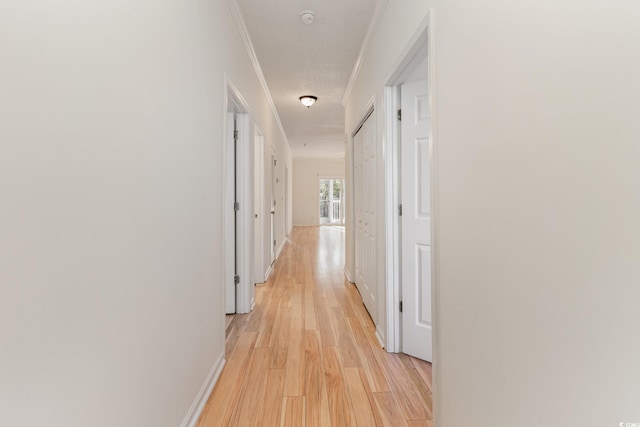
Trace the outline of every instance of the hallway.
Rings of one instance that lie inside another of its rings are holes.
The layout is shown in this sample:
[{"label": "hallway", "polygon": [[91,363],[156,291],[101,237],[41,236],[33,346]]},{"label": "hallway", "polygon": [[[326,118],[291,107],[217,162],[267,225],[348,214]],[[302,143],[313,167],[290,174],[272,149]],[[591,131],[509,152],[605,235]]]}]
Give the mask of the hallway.
[{"label": "hallway", "polygon": [[346,281],[343,274],[344,260],[344,228],[331,226],[294,228],[268,282],[256,288],[256,306],[252,313],[236,316],[226,330],[226,365],[200,417],[198,427],[227,426],[410,426],[432,426],[431,383],[431,364],[400,354],[391,354],[381,349],[374,334],[375,330],[355,287]]}]

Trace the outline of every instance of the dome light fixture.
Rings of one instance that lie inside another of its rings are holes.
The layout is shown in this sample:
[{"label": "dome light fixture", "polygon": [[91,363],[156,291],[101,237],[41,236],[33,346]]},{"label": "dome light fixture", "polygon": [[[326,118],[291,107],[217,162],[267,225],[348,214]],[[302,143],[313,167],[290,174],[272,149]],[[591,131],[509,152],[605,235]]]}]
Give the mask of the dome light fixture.
[{"label": "dome light fixture", "polygon": [[316,12],[309,10],[305,10],[300,14],[300,18],[303,23],[307,25],[311,25],[315,20],[316,16]]},{"label": "dome light fixture", "polygon": [[305,106],[308,108],[315,104],[318,98],[316,96],[308,95],[304,95],[299,98],[300,102]]}]

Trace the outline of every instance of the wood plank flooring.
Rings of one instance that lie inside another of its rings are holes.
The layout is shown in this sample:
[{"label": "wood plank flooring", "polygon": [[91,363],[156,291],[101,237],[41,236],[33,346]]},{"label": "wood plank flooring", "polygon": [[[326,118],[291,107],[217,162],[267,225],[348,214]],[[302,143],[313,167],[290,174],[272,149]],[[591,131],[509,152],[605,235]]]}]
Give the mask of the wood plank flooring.
[{"label": "wood plank flooring", "polygon": [[256,287],[256,306],[252,313],[228,318],[226,345],[227,363],[200,417],[197,427],[230,426],[304,426],[309,427],[340,426],[432,426],[431,383],[431,364],[403,354],[390,354],[380,347],[375,336],[375,329],[355,287],[344,279],[344,227],[323,226],[294,228],[268,282]]}]

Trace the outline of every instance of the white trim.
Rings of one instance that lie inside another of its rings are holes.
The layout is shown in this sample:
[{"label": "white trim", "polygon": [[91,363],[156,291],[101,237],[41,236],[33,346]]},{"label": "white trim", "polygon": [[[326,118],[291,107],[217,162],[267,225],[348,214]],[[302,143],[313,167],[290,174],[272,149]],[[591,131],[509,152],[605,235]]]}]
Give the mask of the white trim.
[{"label": "white trim", "polygon": [[287,136],[285,132],[277,110],[270,91],[259,62],[248,31],[238,4],[236,0],[227,0],[228,6],[241,38],[258,79],[262,87],[268,103],[282,136],[288,147],[290,147]]},{"label": "white trim", "polygon": [[[257,221],[254,221],[254,245],[254,283],[264,283],[263,279],[266,269],[265,265],[266,261],[265,253],[267,249],[267,241],[265,238],[265,220],[270,216],[270,212],[266,209],[265,196],[265,140],[264,133],[259,125],[255,122],[254,127],[253,156],[253,180],[254,184],[253,189],[254,202],[253,209],[258,215]],[[257,207],[255,198],[257,197]]]},{"label": "white trim", "polygon": [[355,283],[352,279],[350,274],[348,270],[345,265],[344,272],[346,279],[347,277],[348,282],[352,284]]},{"label": "white trim", "polygon": [[281,243],[279,247],[276,251],[274,263],[274,265],[277,261],[283,249],[286,244],[286,237]]},{"label": "white trim", "polygon": [[238,118],[239,135],[237,151],[239,169],[236,173],[238,200],[240,207],[238,212],[237,231],[238,259],[238,273],[240,280],[237,289],[236,313],[245,314],[251,312],[251,288],[254,284],[253,275],[254,262],[252,255],[254,243],[253,220],[253,183],[252,176],[253,164],[250,153],[253,134],[251,133],[250,118],[248,114],[240,114]]},{"label": "white trim", "polygon": [[273,271],[275,263],[276,263],[283,249],[286,244],[287,240],[286,239],[282,241],[282,242],[276,251],[274,258],[274,262],[270,265],[269,266],[265,274],[264,282],[267,282],[269,278]]},{"label": "white trim", "polygon": [[342,100],[342,105],[345,106],[350,95],[363,63],[368,52],[379,24],[380,23],[385,9],[388,3],[388,0],[379,0],[374,11],[372,18],[358,56],[355,63]]},{"label": "white trim", "polygon": [[232,82],[229,78],[227,73],[224,74],[226,93],[227,98],[231,97],[234,102],[238,108],[242,110],[238,114],[250,113],[250,107],[248,103],[237,88]]},{"label": "white trim", "polygon": [[[316,206],[317,224],[315,225],[322,226],[346,226],[344,219],[345,215],[344,214],[346,207],[346,203],[343,201],[341,205],[342,213],[342,219],[340,223],[321,223],[320,210],[320,198],[319,189],[321,180],[341,180],[342,184],[346,186],[346,177],[343,175],[323,175],[317,174],[316,197]],[[344,187],[342,190],[344,191]]]},{"label": "white trim", "polygon": [[227,193],[228,167],[227,162],[228,130],[228,120],[227,116],[229,103],[227,92],[228,92],[227,78],[225,73],[224,80],[223,118],[222,161],[222,178],[223,182],[222,193],[222,203],[220,203],[222,221],[220,230],[222,239],[222,266],[221,271],[222,295],[223,307],[226,313],[230,311],[230,308],[227,304],[227,289],[228,285],[227,280],[227,262],[226,255],[228,243],[226,237],[226,230],[228,214],[227,209]]},{"label": "white trim", "polygon": [[352,134],[345,133],[346,144],[345,151],[345,185],[346,189],[345,208],[345,212],[348,212],[347,219],[345,222],[345,264],[344,269],[346,274],[350,279],[350,283],[355,283],[355,223],[354,219],[355,209],[355,190],[353,148],[354,146]]},{"label": "white trim", "polygon": [[398,143],[399,127],[395,112],[399,109],[399,96],[397,87],[384,87],[384,103],[385,119],[384,138],[388,142],[385,159],[385,192],[386,196],[385,209],[385,236],[387,244],[385,248],[386,252],[386,301],[387,323],[386,327],[387,333],[387,351],[396,353],[400,351],[400,327],[401,321],[399,309],[400,293],[400,269],[395,266],[399,266],[399,216],[398,209],[399,203],[398,184],[399,180],[398,161],[399,156]]},{"label": "white trim", "polygon": [[[240,282],[236,287],[236,308],[235,312],[240,314],[249,313],[251,309],[251,287],[253,283],[253,260],[252,256],[253,242],[253,189],[251,156],[250,154],[252,138],[250,122],[251,122],[249,105],[225,73],[224,78],[225,83],[224,112],[226,116],[230,100],[239,111],[236,116],[239,139],[237,143],[237,157],[236,166],[240,165],[235,172],[237,189],[239,196],[240,209],[238,215],[236,239],[237,273],[240,277]],[[223,192],[223,200],[227,201],[227,183],[228,175],[227,164],[223,163],[223,170],[224,183]],[[227,155],[227,139],[228,131],[225,118],[224,135],[223,160]],[[223,227],[227,222],[228,208],[223,202]],[[224,283],[226,296],[226,281],[229,276],[225,262]],[[223,239],[223,253],[227,255],[227,242]],[[224,229],[222,235],[225,236]]]},{"label": "white trim", "polygon": [[367,119],[375,112],[375,95],[370,98],[362,112],[362,114],[358,116],[362,118],[361,119],[353,130],[350,134],[351,140],[352,141],[356,134],[364,124]]},{"label": "white trim", "polygon": [[[399,85],[408,68],[414,65],[414,59],[421,48],[428,48],[429,68],[428,79],[432,118],[430,129],[430,139],[434,142],[434,82],[435,68],[434,64],[433,19],[433,10],[430,9],[395,61],[385,80],[384,95],[385,114],[384,121],[384,150],[387,154],[385,161],[385,211],[389,220],[385,220],[385,235],[388,243],[385,248],[387,316],[387,352],[401,352],[401,319],[399,309],[399,303],[401,299],[400,258],[400,227],[397,209],[400,198],[399,158],[398,147],[400,141],[396,112],[399,107]],[[432,262],[434,259],[438,246],[435,240],[435,202],[434,191],[432,191],[432,231]],[[435,155],[432,155],[432,166],[431,170],[432,188],[436,188],[435,183]],[[434,344],[436,335],[435,314],[436,307],[435,298],[431,297],[434,322]],[[432,297],[435,288],[435,262],[432,263]]]},{"label": "white trim", "polygon": [[[223,82],[223,122],[222,169],[222,174],[223,184],[221,209],[222,217],[221,229],[222,243],[222,254],[227,254],[229,244],[226,238],[226,229],[229,216],[227,202],[228,193],[227,189],[229,170],[229,166],[227,161],[228,143],[229,132],[227,116],[229,107],[230,82],[225,72]],[[228,282],[227,281],[229,272],[228,272],[226,255],[223,255],[223,267],[221,273],[221,280],[222,284],[225,313],[231,311],[226,302]],[[237,308],[237,300],[236,305]]]},{"label": "white trim", "polygon": [[[375,335],[378,341],[382,348],[383,348],[387,347],[385,345],[384,333],[383,333],[381,328],[380,325],[376,325],[376,328]],[[387,351],[389,351],[388,348]]]},{"label": "white trim", "polygon": [[289,228],[288,224],[289,220],[289,211],[288,207],[289,203],[288,203],[291,196],[290,193],[289,184],[288,186],[290,172],[289,167],[285,161],[284,168],[284,233],[285,241],[289,234],[288,230]]},{"label": "white trim", "polygon": [[[435,22],[434,11],[432,6],[425,17],[427,21],[428,77],[428,90],[430,97],[430,111],[431,117],[429,138],[432,142],[431,161],[431,207],[432,265],[431,279],[432,295],[431,307],[432,311],[432,359],[436,366],[434,378],[434,391],[440,387],[440,364],[439,351],[440,347],[439,322],[439,300],[438,260],[440,246],[438,221],[440,217],[438,210],[439,206],[438,189],[438,162],[437,149],[438,145],[437,130],[437,100],[436,81],[437,77],[436,66]],[[434,413],[440,413],[440,400],[434,394]],[[436,421],[434,418],[434,426]]]},{"label": "white trim", "polygon": [[[351,170],[351,194],[355,194],[355,180],[353,163],[354,159],[354,140],[355,136],[364,125],[367,120],[371,119],[376,126],[377,124],[375,95],[370,98],[362,112],[361,119],[349,135],[350,141],[350,156],[352,165]],[[375,277],[377,290],[376,301],[377,309],[378,313],[375,320],[371,315],[376,331],[376,336],[382,348],[386,348],[385,339],[385,334],[380,324],[380,320],[383,315],[383,310],[381,310],[380,295],[386,288],[382,289],[385,284],[380,279],[380,271]],[[353,272],[355,281],[351,282],[357,285],[357,275],[356,256],[357,248],[355,234],[355,213],[356,209],[354,197],[350,207],[349,217],[353,219],[352,226],[352,236],[353,242],[352,246]],[[377,243],[383,238],[379,228],[384,225],[380,209],[381,203],[379,199],[376,203],[376,244],[374,247],[376,252],[375,257],[378,262],[381,255],[380,245]],[[379,169],[380,153],[376,152],[376,168]],[[346,267],[344,272],[347,273]]]},{"label": "white trim", "polygon": [[271,265],[273,265],[277,259],[277,248],[273,249],[277,241],[276,234],[276,211],[277,201],[275,193],[276,191],[276,182],[277,178],[276,174],[277,156],[277,150],[275,146],[271,144],[270,149],[268,176],[270,184],[270,190],[269,213],[270,217],[269,236],[269,260]]},{"label": "white trim", "polygon": [[263,283],[268,281],[269,278],[273,270],[273,265],[275,264],[275,260],[274,263],[273,263],[268,267],[266,273],[265,271],[265,275],[264,282]]},{"label": "white trim", "polygon": [[195,427],[206,403],[226,363],[224,356],[224,352],[222,352],[212,367],[206,379],[197,394],[187,414],[181,423],[181,427]]},{"label": "white trim", "polygon": [[[422,20],[405,46],[400,53],[387,74],[384,80],[386,86],[390,86],[399,83],[398,81],[410,66],[413,65],[412,60],[421,48],[425,47],[425,40],[421,40],[425,35],[425,31],[427,31],[427,37],[426,41],[430,49],[433,42],[433,27],[431,18],[433,13],[431,8]],[[429,72],[434,71],[432,65],[429,65]]]}]

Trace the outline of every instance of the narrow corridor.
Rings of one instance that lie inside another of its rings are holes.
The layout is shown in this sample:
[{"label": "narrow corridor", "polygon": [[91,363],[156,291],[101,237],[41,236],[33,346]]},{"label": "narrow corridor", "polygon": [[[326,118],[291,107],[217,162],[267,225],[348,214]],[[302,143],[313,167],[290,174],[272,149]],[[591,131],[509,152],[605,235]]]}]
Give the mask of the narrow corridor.
[{"label": "narrow corridor", "polygon": [[410,426],[432,426],[431,383],[431,364],[402,354],[391,354],[379,347],[373,324],[361,301],[358,290],[344,279],[344,228],[335,226],[295,228],[275,266],[275,270],[266,284],[256,287],[256,306],[251,314],[236,316],[227,328],[226,347],[227,363],[201,415],[198,427],[227,426]]}]

